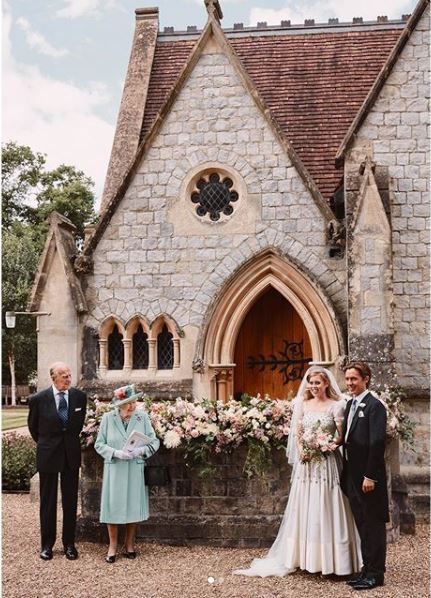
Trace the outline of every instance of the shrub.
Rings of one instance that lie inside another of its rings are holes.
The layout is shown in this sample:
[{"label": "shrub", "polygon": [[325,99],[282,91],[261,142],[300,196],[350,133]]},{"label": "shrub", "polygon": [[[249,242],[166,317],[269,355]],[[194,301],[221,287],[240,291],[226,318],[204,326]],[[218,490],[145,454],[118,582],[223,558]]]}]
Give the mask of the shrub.
[{"label": "shrub", "polygon": [[4,434],[2,440],[2,490],[12,491],[25,490],[29,490],[31,477],[36,473],[36,449],[34,441],[31,438],[13,433]]}]

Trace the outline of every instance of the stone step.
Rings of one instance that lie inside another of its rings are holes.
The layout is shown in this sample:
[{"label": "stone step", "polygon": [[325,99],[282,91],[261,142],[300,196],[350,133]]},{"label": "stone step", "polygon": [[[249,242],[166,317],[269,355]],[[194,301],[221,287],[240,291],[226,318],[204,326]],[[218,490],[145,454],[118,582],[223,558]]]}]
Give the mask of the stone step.
[{"label": "stone step", "polygon": [[411,505],[416,517],[416,521],[423,523],[423,522],[430,523],[430,492],[426,493],[420,493],[410,494],[410,499]]},{"label": "stone step", "polygon": [[430,472],[428,466],[410,466],[401,466],[401,473],[407,485],[409,496],[409,503],[416,517],[417,522],[430,522]]}]

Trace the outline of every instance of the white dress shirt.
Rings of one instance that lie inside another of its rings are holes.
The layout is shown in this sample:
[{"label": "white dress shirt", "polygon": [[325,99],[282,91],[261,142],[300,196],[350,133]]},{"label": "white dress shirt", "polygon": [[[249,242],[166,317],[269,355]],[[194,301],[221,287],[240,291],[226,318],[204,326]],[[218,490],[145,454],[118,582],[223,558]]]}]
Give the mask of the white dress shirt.
[{"label": "white dress shirt", "polygon": [[52,388],[56,404],[57,411],[59,410],[60,394],[61,393],[63,393],[67,404],[68,407],[69,405],[69,399],[68,395],[69,391],[67,390],[61,391],[57,389],[53,384]]}]

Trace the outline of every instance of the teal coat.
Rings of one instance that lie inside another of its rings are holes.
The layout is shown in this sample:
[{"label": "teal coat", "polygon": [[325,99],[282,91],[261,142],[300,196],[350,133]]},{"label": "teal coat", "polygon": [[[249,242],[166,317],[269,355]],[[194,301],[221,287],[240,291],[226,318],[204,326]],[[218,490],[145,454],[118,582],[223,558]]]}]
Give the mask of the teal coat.
[{"label": "teal coat", "polygon": [[[104,458],[104,465],[100,517],[102,523],[119,524],[138,522],[148,519],[149,515],[149,502],[148,489],[144,481],[145,458],[157,451],[160,443],[156,436],[147,413],[143,411],[138,410],[133,413],[126,430],[117,410],[104,414],[95,444],[95,450]],[[113,457],[114,450],[121,450],[132,430],[137,430],[144,433],[152,438],[150,445],[151,449],[146,448],[146,454],[142,457],[130,460],[120,460]]]}]

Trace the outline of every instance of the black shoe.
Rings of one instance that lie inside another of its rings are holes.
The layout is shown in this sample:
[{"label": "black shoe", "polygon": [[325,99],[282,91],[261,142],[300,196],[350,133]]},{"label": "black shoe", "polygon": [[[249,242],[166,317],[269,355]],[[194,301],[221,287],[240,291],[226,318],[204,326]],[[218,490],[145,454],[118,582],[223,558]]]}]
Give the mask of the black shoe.
[{"label": "black shoe", "polygon": [[135,559],[137,555],[138,554],[134,551],[125,551],[124,553],[124,557],[130,559]]},{"label": "black shoe", "polygon": [[363,590],[372,589],[379,586],[383,586],[384,584],[383,578],[379,578],[373,577],[369,576],[371,577],[366,577],[352,585],[352,588],[356,590]]},{"label": "black shoe", "polygon": [[78,557],[78,552],[75,546],[73,545],[69,545],[64,548],[64,553],[67,559],[70,560],[76,560]]},{"label": "black shoe", "polygon": [[45,561],[50,560],[53,558],[53,553],[52,548],[46,547],[42,549],[40,553],[40,558]]},{"label": "black shoe", "polygon": [[361,571],[360,573],[351,579],[346,582],[347,585],[352,586],[353,586],[360,581],[361,581],[366,577],[366,573],[365,571]]},{"label": "black shoe", "polygon": [[116,555],[109,556],[109,555],[105,558],[105,562],[110,563],[110,564],[115,563],[116,559]]}]

